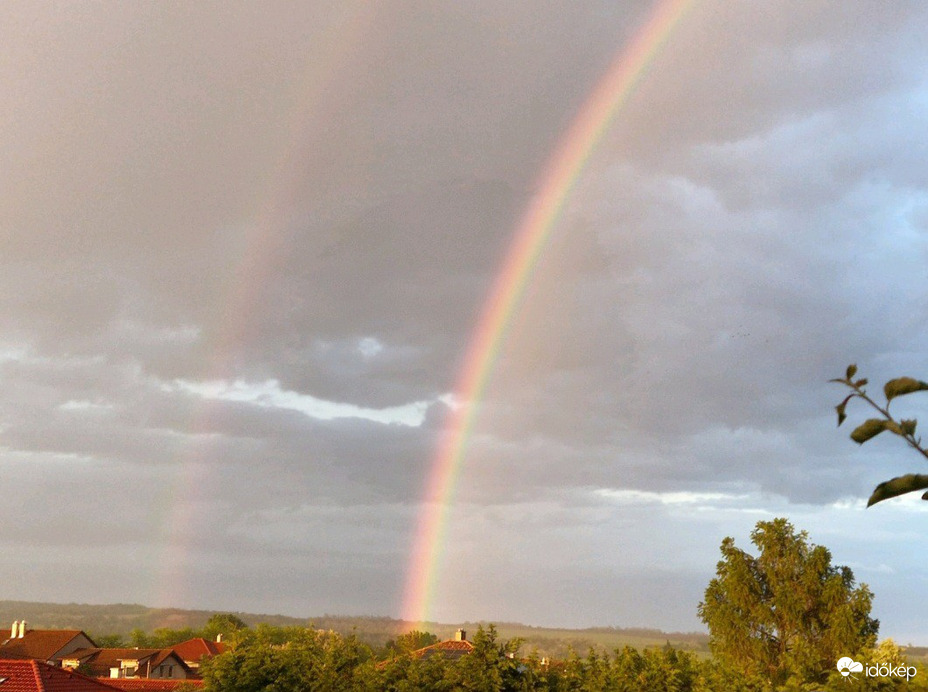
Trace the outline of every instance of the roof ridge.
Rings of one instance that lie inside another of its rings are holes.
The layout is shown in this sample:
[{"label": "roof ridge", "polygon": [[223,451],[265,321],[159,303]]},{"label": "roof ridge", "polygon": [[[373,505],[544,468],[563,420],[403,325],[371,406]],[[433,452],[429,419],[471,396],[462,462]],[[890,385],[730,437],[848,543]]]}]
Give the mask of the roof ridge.
[{"label": "roof ridge", "polygon": [[46,687],[42,679],[40,671],[38,662],[33,659],[29,659],[28,662],[32,670],[33,675],[36,683],[36,689],[41,692],[45,692]]}]

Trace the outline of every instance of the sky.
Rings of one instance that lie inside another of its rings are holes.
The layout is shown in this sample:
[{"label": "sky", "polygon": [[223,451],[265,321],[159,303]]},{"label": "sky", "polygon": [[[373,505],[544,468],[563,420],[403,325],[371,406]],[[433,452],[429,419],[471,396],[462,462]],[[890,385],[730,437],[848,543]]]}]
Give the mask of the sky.
[{"label": "sky", "polygon": [[[576,179],[508,323],[481,400],[464,402],[455,390],[466,354],[523,215],[543,189],[545,168],[611,63],[639,35],[654,8],[650,2],[297,2],[0,4],[0,434],[0,598],[145,605],[312,616],[326,614],[400,616],[429,475],[458,406],[475,407],[430,582],[429,620],[703,630],[695,612],[728,535],[747,550],[755,522],[783,515],[871,587],[882,636],[928,645],[925,556],[928,546],[928,508],[917,496],[864,507],[875,484],[925,463],[897,440],[879,438],[859,448],[847,435],[866,410],[852,405],[844,428],[834,426],[841,388],[828,382],[854,361],[875,386],[898,374],[926,378],[928,310],[928,75],[928,7],[918,3],[693,1],[616,111]],[[927,416],[918,394],[893,404],[902,416]]]}]

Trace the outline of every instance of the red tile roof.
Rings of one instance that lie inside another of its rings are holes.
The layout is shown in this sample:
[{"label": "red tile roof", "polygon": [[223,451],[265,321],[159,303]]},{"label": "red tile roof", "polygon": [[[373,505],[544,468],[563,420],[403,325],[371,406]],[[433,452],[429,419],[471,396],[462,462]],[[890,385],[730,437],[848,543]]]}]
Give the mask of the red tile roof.
[{"label": "red tile roof", "polygon": [[203,638],[193,638],[170,647],[186,662],[192,662],[197,663],[204,657],[211,657],[223,653],[226,649],[226,644],[223,642],[210,641]]},{"label": "red tile roof", "polygon": [[171,647],[163,649],[122,647],[123,648],[94,648],[78,649],[63,657],[64,660],[78,660],[92,674],[99,677],[108,677],[111,668],[121,668],[121,661],[137,661],[137,675],[144,677],[156,674],[155,669],[173,656],[177,666],[187,675],[191,673],[190,669]]},{"label": "red tile roof", "polygon": [[76,637],[81,635],[86,636],[81,630],[41,630],[31,629],[26,631],[23,637],[10,638],[10,629],[2,629],[0,633],[0,658],[9,659],[35,659],[45,661],[53,659],[56,653],[63,649]]},{"label": "red tile roof", "polygon": [[427,658],[436,655],[440,655],[446,659],[455,660],[472,652],[474,647],[471,642],[464,640],[447,640],[417,650],[412,652],[412,656],[418,658]]},{"label": "red tile roof", "polygon": [[111,687],[129,692],[136,690],[142,691],[163,692],[169,692],[175,689],[182,684],[199,688],[203,686],[203,681],[199,679],[153,679],[131,678],[123,678],[119,679],[107,679],[105,683]]},{"label": "red tile roof", "polygon": [[113,692],[113,688],[106,684],[75,672],[63,669],[33,660],[18,660],[0,659],[0,689],[4,692]]}]

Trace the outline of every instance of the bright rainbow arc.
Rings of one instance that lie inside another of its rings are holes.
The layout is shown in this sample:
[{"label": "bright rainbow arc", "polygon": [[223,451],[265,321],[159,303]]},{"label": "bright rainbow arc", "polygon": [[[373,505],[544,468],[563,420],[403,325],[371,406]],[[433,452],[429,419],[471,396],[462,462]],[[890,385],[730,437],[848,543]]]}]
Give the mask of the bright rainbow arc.
[{"label": "bright rainbow arc", "polygon": [[469,434],[475,420],[478,407],[504,340],[512,316],[520,303],[533,271],[562,209],[594,148],[618,111],[694,0],[661,0],[631,42],[617,56],[557,146],[540,178],[539,191],[523,215],[503,265],[495,280],[466,353],[455,390],[460,405],[452,410],[445,435],[432,464],[412,551],[404,597],[402,615],[405,620],[419,624],[426,622],[434,590],[454,484],[463,459]]}]

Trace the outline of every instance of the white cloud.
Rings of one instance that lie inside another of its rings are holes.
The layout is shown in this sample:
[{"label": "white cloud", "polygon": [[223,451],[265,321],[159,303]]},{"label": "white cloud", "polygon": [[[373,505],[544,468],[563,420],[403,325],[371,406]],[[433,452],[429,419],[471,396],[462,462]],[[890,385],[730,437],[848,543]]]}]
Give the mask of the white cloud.
[{"label": "white cloud", "polygon": [[284,409],[298,411],[309,417],[321,420],[332,420],[342,418],[358,418],[384,424],[393,424],[415,427],[422,425],[427,410],[434,401],[419,401],[379,409],[363,407],[348,403],[328,401],[311,395],[282,389],[279,382],[274,379],[253,383],[237,380],[231,382],[220,380],[201,382],[178,379],[169,384],[162,385],[166,391],[183,391],[208,399],[248,403],[267,408]]},{"label": "white cloud", "polygon": [[188,324],[176,326],[157,326],[134,320],[127,320],[117,324],[114,328],[114,332],[119,338],[145,342],[186,344],[195,342],[201,338],[202,330],[198,325]]},{"label": "white cloud", "polygon": [[741,501],[749,497],[748,495],[711,492],[692,492],[686,491],[664,492],[656,492],[631,489],[619,489],[603,488],[595,490],[595,495],[621,503],[634,504],[659,503],[665,505],[689,505],[710,503],[714,504],[730,502],[732,503]]},{"label": "white cloud", "polygon": [[94,402],[86,400],[75,400],[71,399],[58,406],[59,409],[65,411],[106,411],[114,409],[112,404]]},{"label": "white cloud", "polygon": [[365,358],[371,358],[383,351],[384,346],[379,340],[373,337],[364,337],[357,342],[357,351]]}]

